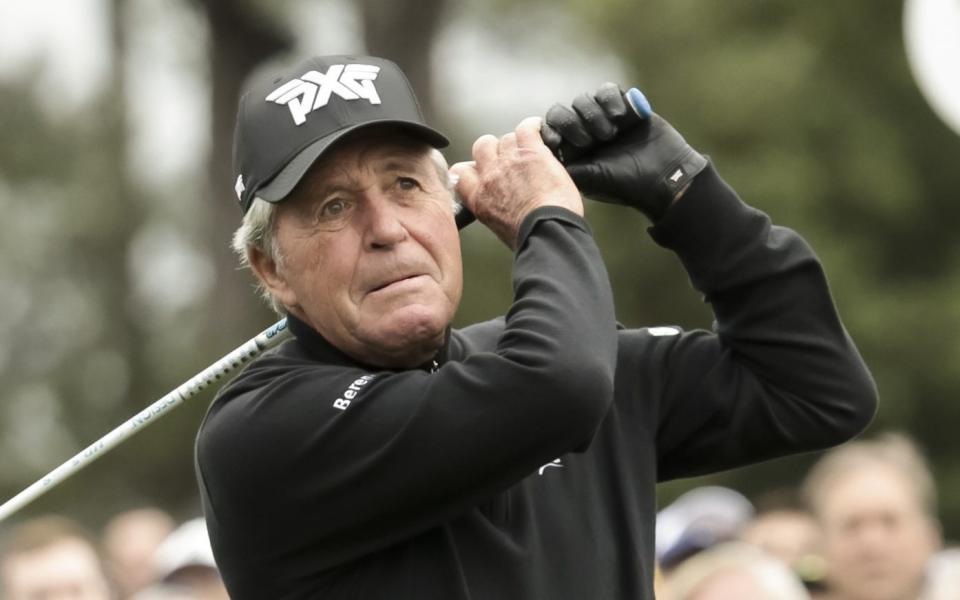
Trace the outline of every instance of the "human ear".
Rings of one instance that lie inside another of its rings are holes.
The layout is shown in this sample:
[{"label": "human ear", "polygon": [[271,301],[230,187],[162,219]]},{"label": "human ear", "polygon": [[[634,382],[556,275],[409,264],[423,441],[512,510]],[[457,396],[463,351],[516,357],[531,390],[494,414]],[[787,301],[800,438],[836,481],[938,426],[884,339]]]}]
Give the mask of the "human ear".
[{"label": "human ear", "polygon": [[270,294],[281,304],[287,307],[292,307],[298,304],[295,292],[289,285],[285,276],[276,260],[259,249],[253,248],[247,248],[247,255],[248,261],[254,273]]}]

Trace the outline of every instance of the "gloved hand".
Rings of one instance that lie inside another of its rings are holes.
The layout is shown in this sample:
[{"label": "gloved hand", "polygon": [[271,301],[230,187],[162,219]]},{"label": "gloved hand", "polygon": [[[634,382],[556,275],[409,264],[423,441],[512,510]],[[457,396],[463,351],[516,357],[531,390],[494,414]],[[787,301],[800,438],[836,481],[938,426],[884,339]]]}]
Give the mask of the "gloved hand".
[{"label": "gloved hand", "polygon": [[682,137],[669,123],[653,112],[642,93],[635,89],[628,90],[626,97],[616,84],[606,83],[592,96],[583,93],[573,101],[571,108],[557,103],[548,111],[541,130],[541,137],[565,166],[581,193],[597,200],[631,206],[641,211],[654,222],[661,218],[674,200],[707,164],[707,160],[688,145]]}]

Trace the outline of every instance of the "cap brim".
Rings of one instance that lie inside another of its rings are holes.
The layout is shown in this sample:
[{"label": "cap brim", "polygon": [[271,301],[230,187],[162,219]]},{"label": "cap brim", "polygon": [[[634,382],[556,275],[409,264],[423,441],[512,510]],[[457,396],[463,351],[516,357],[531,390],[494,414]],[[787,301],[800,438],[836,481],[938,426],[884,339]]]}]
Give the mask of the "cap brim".
[{"label": "cap brim", "polygon": [[301,151],[272,179],[256,191],[255,196],[272,203],[280,202],[287,197],[308,170],[323,154],[329,147],[342,138],[359,130],[375,126],[394,125],[408,131],[413,135],[422,139],[435,148],[442,148],[449,145],[449,140],[437,131],[420,123],[398,120],[382,120],[361,123],[338,130],[313,142]]}]

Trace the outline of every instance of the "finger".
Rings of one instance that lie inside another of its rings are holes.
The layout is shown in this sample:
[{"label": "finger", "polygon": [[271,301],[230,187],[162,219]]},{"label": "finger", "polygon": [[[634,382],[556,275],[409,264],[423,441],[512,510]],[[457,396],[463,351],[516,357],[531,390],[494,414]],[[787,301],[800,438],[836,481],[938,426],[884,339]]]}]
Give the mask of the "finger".
[{"label": "finger", "polygon": [[578,114],[572,109],[566,106],[560,104],[556,104],[547,111],[546,119],[546,123],[556,130],[566,142],[575,146],[586,147],[592,144],[592,138],[582,122]]},{"label": "finger", "polygon": [[[515,134],[519,147],[533,148],[542,146],[545,142],[545,138],[543,138],[544,129],[548,129],[540,117],[533,116],[525,118],[519,123],[515,129]],[[558,146],[562,138],[551,129],[551,133],[555,135]]]},{"label": "finger", "polygon": [[594,97],[601,108],[609,119],[616,125],[620,125],[627,116],[630,110],[624,100],[623,93],[618,84],[609,82],[603,84],[597,91]]},{"label": "finger", "polygon": [[489,164],[497,159],[498,152],[499,140],[492,135],[487,134],[478,138],[474,143],[472,149],[472,154],[475,160],[477,170],[482,170]]},{"label": "finger", "polygon": [[457,180],[454,187],[456,194],[469,206],[474,195],[480,184],[479,174],[476,167],[476,163],[472,161],[456,163],[449,168],[451,176]]},{"label": "finger", "polygon": [[518,147],[518,142],[516,134],[513,131],[502,136],[499,141],[498,152],[500,156],[506,155],[515,154]]},{"label": "finger", "polygon": [[540,135],[544,143],[552,152],[556,153],[560,147],[563,141],[562,136],[552,127],[545,122],[541,125]]},{"label": "finger", "polygon": [[573,100],[572,104],[573,108],[582,120],[594,141],[606,141],[611,139],[616,135],[617,129],[608,118],[599,104],[593,97],[586,94],[581,94]]}]

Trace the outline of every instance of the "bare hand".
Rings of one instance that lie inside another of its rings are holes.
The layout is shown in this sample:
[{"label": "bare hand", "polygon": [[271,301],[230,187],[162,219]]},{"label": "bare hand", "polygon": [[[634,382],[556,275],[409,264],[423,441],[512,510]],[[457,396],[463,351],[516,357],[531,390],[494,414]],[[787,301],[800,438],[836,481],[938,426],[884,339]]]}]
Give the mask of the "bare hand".
[{"label": "bare hand", "polygon": [[459,177],[457,191],[467,208],[511,248],[515,248],[519,227],[525,216],[540,206],[559,206],[583,216],[583,205],[580,193],[562,165],[542,141],[540,134],[541,120],[537,117],[530,117],[523,120],[514,131],[498,139],[491,135],[480,136],[473,146],[474,162],[464,162],[453,165],[450,170]]}]

